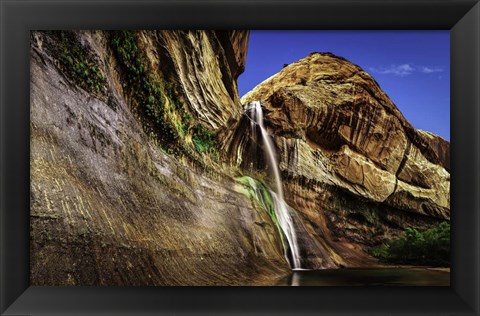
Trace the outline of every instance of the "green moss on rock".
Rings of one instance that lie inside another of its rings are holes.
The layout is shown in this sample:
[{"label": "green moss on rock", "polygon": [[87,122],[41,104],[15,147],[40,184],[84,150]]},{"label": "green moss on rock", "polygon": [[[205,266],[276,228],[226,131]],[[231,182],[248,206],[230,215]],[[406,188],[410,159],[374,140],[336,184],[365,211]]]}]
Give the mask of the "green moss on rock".
[{"label": "green moss on rock", "polygon": [[110,40],[111,45],[121,67],[122,67],[126,83],[125,87],[128,92],[132,94],[134,99],[138,102],[140,114],[145,118],[144,124],[150,132],[154,132],[164,146],[170,151],[174,148],[179,136],[175,126],[167,119],[165,108],[167,96],[164,91],[162,82],[154,74],[149,68],[146,60],[138,46],[136,37],[134,31],[116,31],[111,33]]},{"label": "green moss on rock", "polygon": [[49,31],[45,33],[54,40],[54,44],[50,43],[49,47],[54,53],[52,55],[57,57],[61,68],[66,76],[73,82],[87,91],[94,94],[103,92],[106,87],[106,79],[94,55],[82,43],[78,41],[76,34],[72,31]]},{"label": "green moss on rock", "polygon": [[265,184],[252,178],[248,176],[235,177],[236,181],[242,184],[242,193],[248,197],[253,203],[267,211],[277,229],[284,247],[289,246],[285,242],[285,237],[281,228],[279,224],[278,219],[276,215],[273,201],[272,197],[268,188]]},{"label": "green moss on rock", "polygon": [[[174,84],[162,82],[149,67],[147,60],[138,46],[135,31],[116,31],[111,33],[109,41],[123,71],[126,83],[125,87],[138,104],[138,108],[149,135],[154,134],[167,152],[180,155],[185,154],[192,156],[192,149],[199,154],[207,154],[218,159],[218,146],[215,133],[200,123],[193,120],[191,114],[178,97]],[[186,140],[191,138],[191,143]]]}]

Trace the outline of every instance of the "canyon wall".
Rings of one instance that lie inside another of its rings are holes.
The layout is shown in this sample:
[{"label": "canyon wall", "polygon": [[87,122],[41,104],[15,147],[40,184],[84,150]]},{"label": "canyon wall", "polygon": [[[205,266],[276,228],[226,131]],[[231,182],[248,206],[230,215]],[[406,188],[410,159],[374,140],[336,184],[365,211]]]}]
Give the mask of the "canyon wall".
[{"label": "canyon wall", "polygon": [[[266,124],[275,141],[279,157],[279,164],[285,184],[287,202],[301,214],[312,235],[319,239],[326,238],[326,243],[347,261],[341,264],[365,264],[361,260],[357,262],[348,249],[364,250],[396,237],[407,227],[423,228],[430,227],[450,218],[450,150],[448,142],[431,133],[417,130],[407,121],[373,78],[359,67],[342,58],[329,53],[314,53],[283,68],[280,72],[269,78],[242,97],[243,104],[257,100],[264,102]],[[243,141],[243,131],[230,133],[226,138],[225,146],[232,161],[248,169],[254,164],[260,169],[264,168],[252,154],[251,143]],[[240,121],[234,131],[247,125]]]},{"label": "canyon wall", "polygon": [[316,269],[374,265],[378,262],[367,253],[370,247],[399,236],[406,227],[428,228],[450,218],[450,159],[448,142],[433,134],[413,128],[369,74],[344,59],[327,53],[315,53],[286,67],[239,100],[237,79],[245,67],[249,33],[244,31],[43,31],[31,33],[31,285],[251,285],[272,284],[290,272],[277,224],[263,204],[246,194],[246,188],[239,179],[248,176],[273,187],[261,148],[241,104],[256,100],[262,101],[266,125],[276,147],[286,200],[295,223],[301,250],[303,267]]},{"label": "canyon wall", "polygon": [[215,131],[226,127],[228,119],[240,117],[241,109],[235,80],[244,67],[248,32],[114,32],[32,32],[31,54],[31,285],[232,285],[269,283],[286,274],[289,268],[284,258],[278,233],[267,213],[234,188],[238,185],[232,177],[222,171],[212,147]]}]

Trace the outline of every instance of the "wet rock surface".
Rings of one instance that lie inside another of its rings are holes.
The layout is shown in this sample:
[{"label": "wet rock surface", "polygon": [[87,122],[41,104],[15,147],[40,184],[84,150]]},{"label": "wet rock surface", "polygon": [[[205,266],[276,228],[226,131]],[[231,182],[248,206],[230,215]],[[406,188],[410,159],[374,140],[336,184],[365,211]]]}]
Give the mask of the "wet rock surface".
[{"label": "wet rock surface", "polygon": [[[300,213],[304,220],[329,247],[343,259],[337,261],[337,265],[343,264],[350,265],[365,264],[366,258],[344,248],[367,250],[369,246],[377,244],[395,237],[406,227],[426,228],[450,218],[450,202],[449,143],[436,135],[414,129],[371,76],[357,66],[342,58],[329,53],[314,53],[283,68],[280,72],[269,78],[242,97],[242,104],[260,99],[265,109],[265,124],[273,136],[279,155],[279,166],[283,173],[287,202]],[[243,138],[246,133],[237,131],[226,137],[225,147],[234,162],[246,168],[256,165],[260,169],[265,168],[251,156],[251,144]],[[239,121],[237,129],[243,130],[246,122]]]},{"label": "wet rock surface", "polygon": [[284,195],[294,222],[304,268],[318,269],[375,265],[377,261],[367,254],[369,247],[397,237],[406,227],[427,228],[450,218],[450,159],[448,142],[428,132],[415,130],[370,76],[358,67],[335,55],[315,53],[287,67],[258,86],[240,100],[236,80],[245,67],[249,33],[244,31],[147,31],[127,32],[82,31],[78,32],[32,32],[31,41],[31,285],[250,285],[273,284],[290,273],[279,233],[269,213],[243,193],[234,177],[248,175],[272,186],[260,139],[243,112],[242,103],[262,100],[266,129],[272,135],[282,180]]},{"label": "wet rock surface", "polygon": [[[108,34],[100,32],[78,32],[74,37],[95,59],[106,79],[105,90],[93,93],[85,90],[73,82],[47,45],[53,39],[46,33],[34,33],[31,57],[31,285],[233,285],[269,283],[287,273],[288,265],[284,258],[278,236],[269,216],[240,193],[234,190],[234,178],[222,173],[205,157],[202,166],[165,153],[159,145],[147,135],[134,108],[135,104],[125,91],[122,73],[108,44]],[[138,36],[139,46],[144,45],[145,54],[155,56],[169,52],[173,68],[158,66],[161,77],[173,76],[178,79],[191,107],[206,115],[205,120],[220,126],[235,111],[239,112],[238,96],[231,97],[222,82],[210,79],[222,77],[213,73],[222,69],[235,75],[243,65],[242,55],[218,58],[204,46],[194,45],[199,38],[216,45],[231,45],[230,50],[246,36],[242,33],[221,39],[211,32],[175,33],[140,32]],[[186,54],[176,51],[190,42],[187,52],[191,65],[182,64]],[[209,69],[210,73],[198,74],[199,68]],[[230,80],[231,89],[235,90],[236,81]],[[167,62],[152,56],[151,61]],[[160,40],[165,45],[157,49]],[[264,223],[261,227],[254,222]],[[203,58],[206,53],[210,59]]]}]

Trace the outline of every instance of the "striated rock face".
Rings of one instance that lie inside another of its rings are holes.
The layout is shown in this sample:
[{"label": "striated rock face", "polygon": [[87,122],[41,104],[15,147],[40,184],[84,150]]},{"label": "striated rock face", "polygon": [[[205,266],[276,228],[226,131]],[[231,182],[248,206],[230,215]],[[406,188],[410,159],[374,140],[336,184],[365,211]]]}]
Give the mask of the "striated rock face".
[{"label": "striated rock face", "polygon": [[256,201],[235,177],[250,177],[273,187],[266,165],[257,133],[243,111],[242,103],[260,99],[263,103],[266,127],[274,140],[286,198],[302,255],[302,267],[315,269],[373,265],[377,262],[366,253],[369,247],[398,236],[406,227],[429,227],[450,217],[450,166],[449,143],[434,134],[414,129],[369,75],[344,59],[328,54],[315,53],[287,67],[255,88],[240,101],[236,80],[245,68],[249,32],[244,31],[47,31],[31,33],[31,285],[231,285],[272,284],[290,272],[284,252],[278,223],[257,196]]},{"label": "striated rock face", "polygon": [[[192,31],[188,32],[168,31],[159,31],[153,39],[150,32],[143,32],[140,36],[146,47],[157,46],[158,50],[151,53],[150,58],[154,66],[162,68],[162,72],[168,69],[169,81],[182,88],[184,93],[185,101],[198,118],[208,124],[215,129],[226,126],[228,119],[239,116],[241,110],[237,89],[237,78],[244,71],[249,33],[244,31]],[[167,68],[163,65],[163,63],[167,63]]]},{"label": "striated rock face", "polygon": [[[279,154],[279,163],[285,183],[285,190],[289,204],[302,214],[304,220],[320,238],[339,254],[345,253],[345,245],[365,249],[395,236],[406,227],[427,227],[450,218],[450,171],[449,143],[437,136],[427,132],[415,130],[370,75],[357,66],[344,59],[328,53],[314,53],[285,67],[280,72],[261,83],[242,98],[242,104],[257,100],[262,101],[266,114],[266,124],[275,141]],[[264,168],[251,154],[251,144],[244,139],[246,123],[241,120],[233,130],[243,130],[226,135],[224,145],[233,162],[247,168]],[[344,262],[355,265],[355,256],[343,255]]]},{"label": "striated rock face", "polygon": [[[224,127],[230,117],[239,117],[241,111],[235,80],[244,67],[248,32],[150,32],[121,33],[122,47],[130,47],[129,51],[115,50],[114,32],[32,32],[31,70],[31,285],[229,285],[270,283],[287,273],[288,265],[284,258],[279,237],[268,214],[234,189],[236,183],[206,153],[199,150],[190,156],[176,156],[166,153],[159,141],[165,139],[149,115],[141,111],[143,104],[160,95],[166,108],[176,97],[185,107],[174,109],[192,117],[183,132],[169,148],[184,146],[188,149],[191,130],[204,123],[216,128]],[[150,90],[150,79],[130,90],[136,71],[142,73],[150,64],[150,75],[161,83]],[[171,109],[155,119],[174,119],[178,114]],[[142,64],[135,59],[135,53],[144,58]],[[148,97],[138,91],[151,91]],[[168,96],[168,87],[176,91]],[[156,131],[158,138],[149,134]]]},{"label": "striated rock face", "polygon": [[440,165],[442,165],[446,170],[450,172],[450,143],[444,139],[430,132],[421,130],[417,130],[424,143],[428,144],[428,147],[432,148],[432,149],[439,160]]}]

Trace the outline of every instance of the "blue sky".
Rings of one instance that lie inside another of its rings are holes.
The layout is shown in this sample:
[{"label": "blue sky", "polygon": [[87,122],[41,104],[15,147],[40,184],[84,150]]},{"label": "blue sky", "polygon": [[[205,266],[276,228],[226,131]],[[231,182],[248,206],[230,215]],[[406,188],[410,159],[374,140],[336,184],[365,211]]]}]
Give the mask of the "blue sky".
[{"label": "blue sky", "polygon": [[329,52],[341,56],[358,65],[373,76],[381,87],[397,106],[410,123],[417,128],[433,132],[450,141],[450,42],[449,31],[251,31],[245,72],[239,77],[239,92],[241,96],[267,78],[281,70],[284,64],[294,62],[313,52]]}]

